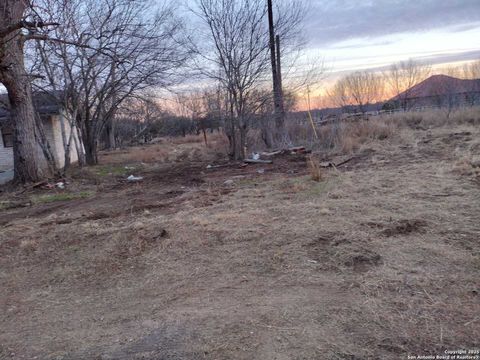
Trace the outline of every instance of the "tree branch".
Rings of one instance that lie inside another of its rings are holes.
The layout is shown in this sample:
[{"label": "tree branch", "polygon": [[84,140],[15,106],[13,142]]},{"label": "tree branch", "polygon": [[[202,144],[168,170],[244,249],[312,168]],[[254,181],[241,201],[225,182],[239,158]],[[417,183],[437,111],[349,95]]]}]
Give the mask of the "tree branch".
[{"label": "tree branch", "polygon": [[61,24],[54,22],[44,22],[40,21],[38,22],[34,22],[23,20],[13,24],[12,24],[3,29],[0,29],[0,38],[2,38],[8,35],[13,32],[14,32],[23,28],[30,29],[30,30],[40,28],[51,26],[57,26]]}]

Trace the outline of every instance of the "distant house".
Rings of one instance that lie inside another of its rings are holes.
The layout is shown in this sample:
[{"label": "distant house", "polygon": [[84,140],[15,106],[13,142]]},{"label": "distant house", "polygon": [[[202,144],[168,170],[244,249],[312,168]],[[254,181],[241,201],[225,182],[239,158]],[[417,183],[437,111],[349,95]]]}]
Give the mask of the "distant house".
[{"label": "distant house", "polygon": [[391,99],[387,102],[393,104],[398,108],[402,107],[408,109],[434,106],[435,107],[452,107],[480,105],[480,79],[469,80],[465,79],[460,79],[444,75],[434,75]]},{"label": "distant house", "polygon": [[[72,130],[69,123],[65,118],[65,113],[63,107],[58,104],[54,97],[47,94],[34,94],[34,106],[43,123],[45,134],[54,156],[57,167],[62,168],[65,162],[65,158],[64,143],[62,135],[62,127],[67,135],[67,139]],[[0,94],[0,170],[7,170],[13,168],[13,126],[10,115],[8,98],[6,94]],[[73,140],[70,149],[71,162],[74,163],[78,161],[78,155]],[[42,153],[42,149],[38,145],[38,151]],[[78,142],[78,137],[75,131],[74,135]]]}]

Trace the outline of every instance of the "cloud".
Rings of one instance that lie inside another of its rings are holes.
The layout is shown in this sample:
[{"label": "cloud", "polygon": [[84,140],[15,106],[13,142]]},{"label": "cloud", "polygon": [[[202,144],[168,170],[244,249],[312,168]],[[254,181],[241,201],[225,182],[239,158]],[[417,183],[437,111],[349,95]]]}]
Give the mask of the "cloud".
[{"label": "cloud", "polygon": [[348,0],[311,0],[311,7],[306,24],[308,37],[312,39],[312,45],[326,45],[345,40],[356,38],[374,37],[397,33],[425,31],[455,26],[458,31],[480,27],[480,0],[372,0],[368,1]]}]

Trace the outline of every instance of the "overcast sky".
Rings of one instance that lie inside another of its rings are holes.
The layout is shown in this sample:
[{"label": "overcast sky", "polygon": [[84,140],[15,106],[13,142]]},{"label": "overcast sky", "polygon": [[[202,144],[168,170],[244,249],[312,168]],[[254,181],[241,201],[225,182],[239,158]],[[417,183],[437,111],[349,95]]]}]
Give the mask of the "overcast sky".
[{"label": "overcast sky", "polygon": [[425,59],[432,63],[446,63],[465,60],[480,59],[480,0],[308,0],[311,6],[306,23],[306,36],[309,41],[309,51],[325,58],[325,62],[330,65],[333,71],[345,71],[386,65],[392,62],[411,57]]}]

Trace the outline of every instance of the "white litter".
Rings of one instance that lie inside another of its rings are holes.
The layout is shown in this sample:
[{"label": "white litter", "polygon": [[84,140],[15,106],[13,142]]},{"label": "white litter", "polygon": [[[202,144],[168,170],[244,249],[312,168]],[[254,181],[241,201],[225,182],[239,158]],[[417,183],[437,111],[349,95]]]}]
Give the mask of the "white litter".
[{"label": "white litter", "polygon": [[135,182],[142,181],[143,179],[143,177],[135,177],[134,175],[130,175],[127,179],[127,181],[131,182]]},{"label": "white litter", "polygon": [[55,184],[56,187],[60,189],[65,189],[65,183],[63,182],[59,182]]},{"label": "white litter", "polygon": [[252,153],[252,159],[255,160],[260,160],[260,154],[256,153]]}]

